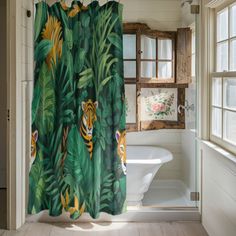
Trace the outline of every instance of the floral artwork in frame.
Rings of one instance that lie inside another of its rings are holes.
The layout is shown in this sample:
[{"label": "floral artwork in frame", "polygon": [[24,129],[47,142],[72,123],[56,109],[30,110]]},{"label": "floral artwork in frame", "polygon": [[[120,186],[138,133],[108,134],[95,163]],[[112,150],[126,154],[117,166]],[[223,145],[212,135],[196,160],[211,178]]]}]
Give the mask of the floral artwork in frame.
[{"label": "floral artwork in frame", "polygon": [[159,120],[176,121],[178,120],[177,109],[177,99],[178,93],[177,88],[142,88],[141,91],[141,121]]},{"label": "floral artwork in frame", "polygon": [[125,87],[125,94],[126,112],[126,123],[131,124],[136,123],[136,84],[126,84]]}]

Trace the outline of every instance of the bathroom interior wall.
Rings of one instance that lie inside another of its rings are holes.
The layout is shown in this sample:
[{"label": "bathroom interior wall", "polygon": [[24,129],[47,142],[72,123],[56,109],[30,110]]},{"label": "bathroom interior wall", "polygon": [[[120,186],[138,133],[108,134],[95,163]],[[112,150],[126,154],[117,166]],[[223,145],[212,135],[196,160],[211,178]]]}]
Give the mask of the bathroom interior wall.
[{"label": "bathroom interior wall", "polygon": [[205,228],[210,236],[235,236],[236,228],[236,190],[235,186],[236,182],[236,160],[235,156],[227,152],[214,144],[205,142],[201,144],[202,170],[202,221]]},{"label": "bathroom interior wall", "polygon": [[6,188],[6,157],[7,153],[5,152],[7,151],[6,144],[7,146],[6,138],[7,132],[6,134],[7,120],[7,95],[6,90],[7,92],[6,67],[6,2],[7,1],[4,0],[0,1],[0,27],[1,31],[0,36],[0,188]]}]

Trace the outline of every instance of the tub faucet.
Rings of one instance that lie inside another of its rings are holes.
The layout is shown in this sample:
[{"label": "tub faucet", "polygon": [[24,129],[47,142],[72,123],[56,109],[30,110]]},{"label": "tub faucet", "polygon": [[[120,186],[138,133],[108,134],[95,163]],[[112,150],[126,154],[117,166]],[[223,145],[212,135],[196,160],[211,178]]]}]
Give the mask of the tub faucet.
[{"label": "tub faucet", "polygon": [[189,105],[189,104],[188,100],[185,100],[185,105],[179,105],[178,108],[178,112],[180,115],[181,111],[181,110],[190,111],[188,110],[193,111],[194,111],[194,104]]}]

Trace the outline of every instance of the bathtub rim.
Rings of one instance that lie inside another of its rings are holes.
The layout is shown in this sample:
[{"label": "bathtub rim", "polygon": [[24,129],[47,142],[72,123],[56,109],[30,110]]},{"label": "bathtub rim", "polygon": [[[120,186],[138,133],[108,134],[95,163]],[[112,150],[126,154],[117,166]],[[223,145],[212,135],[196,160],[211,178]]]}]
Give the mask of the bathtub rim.
[{"label": "bathtub rim", "polygon": [[157,149],[164,151],[167,154],[156,158],[148,159],[143,158],[141,159],[134,159],[136,158],[129,159],[127,154],[126,163],[128,164],[147,165],[151,165],[156,164],[161,165],[165,163],[169,162],[173,160],[173,154],[167,149],[162,147],[151,145],[127,145],[127,149],[128,147],[151,148],[158,150]]}]

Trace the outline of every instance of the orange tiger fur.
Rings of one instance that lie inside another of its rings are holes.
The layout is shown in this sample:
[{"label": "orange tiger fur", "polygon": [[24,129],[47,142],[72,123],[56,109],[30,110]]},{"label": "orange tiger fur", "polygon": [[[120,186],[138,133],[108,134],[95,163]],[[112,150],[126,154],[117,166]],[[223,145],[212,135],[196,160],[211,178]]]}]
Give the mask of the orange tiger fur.
[{"label": "orange tiger fur", "polygon": [[98,106],[98,101],[94,102],[90,99],[86,102],[82,102],[82,107],[83,113],[80,128],[80,133],[84,140],[88,150],[89,151],[90,159],[92,159],[93,147],[92,137],[93,133],[93,125],[94,123],[97,119],[96,113],[96,109]]},{"label": "orange tiger fur", "polygon": [[117,148],[117,153],[121,160],[122,169],[125,175],[126,175],[126,131],[121,132],[117,131],[116,130],[116,135],[117,145],[118,143]]},{"label": "orange tiger fur", "polygon": [[33,132],[31,138],[31,152],[30,165],[30,169],[32,165],[35,160],[37,154],[36,145],[38,138],[38,132],[37,130]]}]

